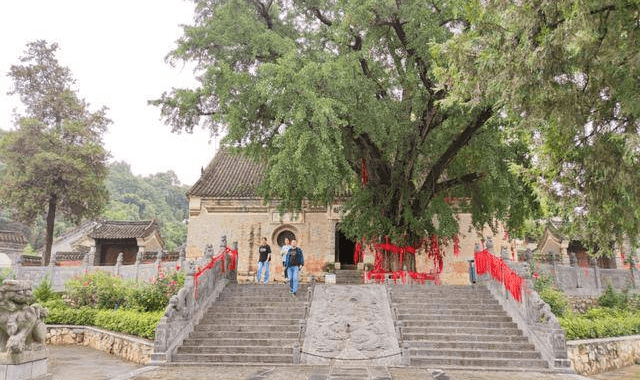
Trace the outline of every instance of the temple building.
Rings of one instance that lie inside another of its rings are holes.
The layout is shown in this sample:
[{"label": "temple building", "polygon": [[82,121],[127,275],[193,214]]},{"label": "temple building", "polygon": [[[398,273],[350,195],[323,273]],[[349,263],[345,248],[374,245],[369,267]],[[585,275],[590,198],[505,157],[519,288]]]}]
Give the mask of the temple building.
[{"label": "temple building", "polygon": [[[279,214],[276,203],[266,204],[257,194],[256,190],[262,179],[265,166],[241,155],[234,155],[222,146],[188,193],[189,203],[189,216],[186,255],[187,259],[195,259],[202,256],[208,243],[217,246],[220,236],[226,236],[228,243],[238,242],[238,281],[253,281],[257,267],[259,245],[262,237],[266,237],[274,253],[271,263],[271,279],[283,280],[282,264],[279,250],[285,238],[296,239],[304,253],[305,263],[301,277],[305,282],[311,274],[321,281],[327,267],[350,267],[371,268],[376,254],[368,248],[355,263],[354,252],[357,243],[350,240],[339,230],[342,218],[340,201],[324,207],[313,207],[307,204],[299,214]],[[486,239],[492,243],[497,253],[505,250],[515,257],[515,253],[501,224],[498,222],[494,233],[488,228],[477,232],[471,225],[471,214],[457,214],[460,225],[460,232],[455,245],[452,239],[441,247],[444,251],[444,269],[440,276],[442,283],[468,283],[468,260],[473,259],[474,245],[483,245]],[[428,272],[434,270],[423,249],[416,253],[416,272]]]}]

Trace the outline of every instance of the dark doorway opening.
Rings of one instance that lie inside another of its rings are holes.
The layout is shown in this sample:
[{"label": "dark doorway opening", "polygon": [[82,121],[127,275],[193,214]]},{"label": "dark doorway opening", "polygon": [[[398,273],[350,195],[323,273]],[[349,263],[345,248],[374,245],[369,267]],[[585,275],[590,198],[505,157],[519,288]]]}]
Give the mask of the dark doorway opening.
[{"label": "dark doorway opening", "polygon": [[336,261],[341,264],[341,268],[345,269],[349,268],[345,266],[353,266],[355,269],[354,254],[355,246],[355,242],[346,237],[344,233],[340,232],[339,225],[337,225],[335,234],[336,238],[335,246],[336,251],[335,254]]}]

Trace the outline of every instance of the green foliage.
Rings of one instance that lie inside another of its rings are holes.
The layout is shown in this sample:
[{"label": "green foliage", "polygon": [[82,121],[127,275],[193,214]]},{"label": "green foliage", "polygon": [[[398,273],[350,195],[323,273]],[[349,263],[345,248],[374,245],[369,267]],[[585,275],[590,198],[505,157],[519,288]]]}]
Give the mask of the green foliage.
[{"label": "green foliage", "polygon": [[147,283],[137,284],[131,281],[126,281],[102,271],[96,271],[67,281],[62,299],[52,292],[48,278],[42,281],[36,290],[38,300],[49,310],[49,314],[45,322],[49,324],[61,324],[94,326],[151,339],[154,338],[156,326],[162,316],[170,298],[184,285],[185,275],[181,272],[173,271],[167,275],[161,270],[158,277]]},{"label": "green foliage", "polygon": [[567,340],[599,338],[634,335],[640,333],[640,313],[636,312],[618,310],[614,309],[603,308],[601,309],[592,309],[583,315],[573,315],[563,318],[559,318],[560,325],[565,330]]},{"label": "green foliage", "polygon": [[546,287],[539,292],[541,299],[545,301],[550,307],[551,311],[556,317],[560,317],[564,315],[569,309],[569,302],[565,294],[561,291],[557,289],[550,287]]},{"label": "green foliage", "polygon": [[[277,199],[280,210],[300,210],[304,201],[324,205],[338,198],[345,203],[342,229],[352,239],[388,236],[397,244],[419,244],[424,236],[432,233],[449,237],[459,229],[453,213],[459,210],[445,202],[446,196],[466,200],[462,207],[472,213],[476,227],[502,218],[512,230],[537,213],[540,203],[522,169],[532,166],[529,144],[533,138],[532,131],[514,129],[522,112],[513,112],[500,100],[498,92],[485,90],[492,80],[475,83],[475,75],[457,76],[460,69],[439,49],[457,37],[453,25],[462,31],[475,30],[475,24],[465,28],[452,20],[476,22],[477,3],[457,2],[389,2],[378,0],[362,2],[270,2],[262,8],[237,0],[198,3],[194,25],[186,26],[176,48],[169,54],[173,61],[196,61],[198,86],[193,89],[175,89],[150,103],[160,106],[163,118],[177,131],[191,129],[202,122],[214,133],[227,132],[223,144],[268,164],[259,191],[266,201]],[[473,67],[473,61],[463,67]],[[365,171],[366,185],[362,186]]]},{"label": "green foliage", "polygon": [[54,291],[49,273],[48,272],[41,281],[33,290],[33,294],[37,303],[44,303],[51,300],[61,299],[61,295]]},{"label": "green foliage", "polygon": [[36,256],[38,255],[31,245],[32,244],[28,244],[24,247],[23,251],[23,255],[32,256]]},{"label": "green foliage", "polygon": [[48,316],[44,322],[48,324],[60,324],[73,325],[94,326],[106,329],[112,331],[120,332],[150,339],[154,338],[156,326],[163,314],[163,311],[147,312],[142,312],[130,310],[112,310],[96,309],[91,307],[85,306],[78,308],[72,308],[59,301],[49,302],[43,304],[48,310]]},{"label": "green foliage", "polygon": [[564,316],[569,309],[569,302],[565,293],[556,286],[551,275],[537,270],[535,265],[531,265],[532,277],[534,280],[534,289],[540,296],[543,301],[549,305],[552,313],[558,317]]},{"label": "green foliage", "polygon": [[122,162],[115,162],[109,165],[109,174],[106,181],[106,185],[110,195],[110,200],[102,215],[105,219],[116,220],[145,220],[156,219],[159,223],[161,235],[166,244],[166,248],[170,251],[174,250],[186,241],[187,226],[184,222],[188,217],[188,201],[186,197],[187,186],[181,185],[175,173],[171,171],[164,173],[159,173],[145,177],[132,175],[129,164]]},{"label": "green foliage", "polygon": [[0,284],[6,279],[15,279],[15,274],[12,269],[6,268],[1,270],[0,271]]},{"label": "green foliage", "polygon": [[127,293],[130,288],[129,284],[121,279],[103,271],[97,271],[90,273],[85,273],[84,275],[70,279],[65,284],[65,289],[64,300],[71,306],[76,308],[86,306],[97,308],[101,308],[112,309],[125,303]]},{"label": "green foliage", "polygon": [[5,165],[0,186],[0,206],[13,208],[16,219],[30,223],[45,215],[47,224],[45,264],[48,263],[56,215],[60,215],[75,223],[83,218],[98,216],[109,197],[103,182],[107,174],[106,163],[109,155],[102,145],[102,135],[111,121],[105,117],[106,108],[90,113],[87,103],[78,97],[75,91],[75,85],[68,68],[60,66],[55,56],[58,47],[56,43],[49,45],[45,40],[28,43],[24,56],[20,58],[21,65],[12,65],[8,75],[13,81],[13,87],[9,94],[19,95],[26,113],[17,119],[16,129],[3,134],[0,144],[0,159]]},{"label": "green foliage", "polygon": [[131,310],[99,310],[96,315],[93,325],[112,331],[116,331],[141,337],[150,339],[154,338],[157,325],[164,313],[163,311],[146,312],[142,312]]},{"label": "green foliage", "polygon": [[54,306],[50,303],[44,303],[48,310],[48,315],[44,322],[48,324],[60,324],[77,325],[94,326],[96,316],[99,310],[88,306],[84,306],[77,308],[73,308],[66,306],[62,306],[58,303],[53,304]]},{"label": "green foliage", "polygon": [[602,294],[598,299],[598,304],[600,307],[609,308],[626,309],[629,303],[630,299],[628,292],[617,292],[609,283],[605,290]]},{"label": "green foliage", "polygon": [[168,304],[170,298],[178,292],[184,285],[185,276],[183,272],[173,271],[167,275],[161,270],[157,278],[154,277],[149,283],[139,285],[131,289],[128,297],[127,308],[145,311],[163,311]]}]

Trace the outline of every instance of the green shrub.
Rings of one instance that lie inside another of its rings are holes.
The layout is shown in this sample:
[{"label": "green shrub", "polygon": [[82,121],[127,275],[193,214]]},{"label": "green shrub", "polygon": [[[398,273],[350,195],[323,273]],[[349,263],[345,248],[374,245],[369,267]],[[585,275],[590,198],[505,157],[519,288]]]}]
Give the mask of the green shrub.
[{"label": "green shrub", "polygon": [[627,291],[620,292],[616,291],[609,283],[606,288],[602,295],[598,299],[598,305],[602,307],[613,308],[626,309],[630,302],[630,298]]},{"label": "green shrub", "polygon": [[147,312],[139,312],[132,310],[99,310],[95,319],[95,326],[112,331],[116,331],[149,339],[154,339],[156,327],[163,315],[163,311]]},{"label": "green shrub", "polygon": [[104,309],[113,309],[124,304],[130,284],[118,277],[113,276],[109,273],[102,271],[98,271],[91,273],[87,273],[82,276],[71,278],[65,285],[65,294],[64,299],[70,306],[75,307],[89,306]]},{"label": "green shrub", "polygon": [[33,289],[33,294],[37,302],[41,304],[49,300],[56,299],[60,299],[61,295],[53,290],[52,281],[48,272],[38,285]]},{"label": "green shrub", "polygon": [[93,326],[103,328],[112,331],[124,333],[150,339],[154,338],[157,324],[163,315],[163,311],[149,312],[139,312],[131,310],[101,310],[86,306],[78,308],[71,308],[61,300],[50,300],[42,305],[48,309],[48,316],[45,320],[46,324],[80,325],[85,326]]},{"label": "green shrub", "polygon": [[593,309],[584,315],[559,318],[560,324],[565,331],[567,340],[599,338],[634,335],[640,333],[640,314],[631,312],[612,309]]},{"label": "green shrub", "polygon": [[93,326],[98,310],[88,306],[84,306],[79,308],[61,307],[47,307],[48,311],[48,315],[44,322],[47,324],[57,324],[78,325]]},{"label": "green shrub", "polygon": [[552,313],[558,317],[563,316],[569,307],[569,302],[565,294],[561,291],[551,287],[547,287],[540,290],[539,294],[542,300],[546,302],[550,307]]},{"label": "green shrub", "polygon": [[150,282],[141,284],[131,288],[127,296],[126,308],[143,311],[160,311],[165,309],[168,304],[170,298],[178,292],[184,285],[185,276],[183,272],[173,271],[169,274],[165,274],[161,269],[157,278],[152,278]]}]

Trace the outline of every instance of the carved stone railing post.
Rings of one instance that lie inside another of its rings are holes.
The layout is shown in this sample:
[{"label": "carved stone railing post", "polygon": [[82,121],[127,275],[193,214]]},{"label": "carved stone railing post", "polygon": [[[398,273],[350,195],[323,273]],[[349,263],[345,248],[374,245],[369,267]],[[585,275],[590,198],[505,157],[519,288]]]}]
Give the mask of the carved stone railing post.
[{"label": "carved stone railing post", "polygon": [[90,248],[90,250],[88,254],[87,253],[88,261],[88,266],[95,266],[96,264],[96,247],[95,243],[93,243]]},{"label": "carved stone railing post", "polygon": [[115,274],[116,276],[120,276],[121,268],[123,264],[123,252],[120,252],[117,257],[115,268]]}]

